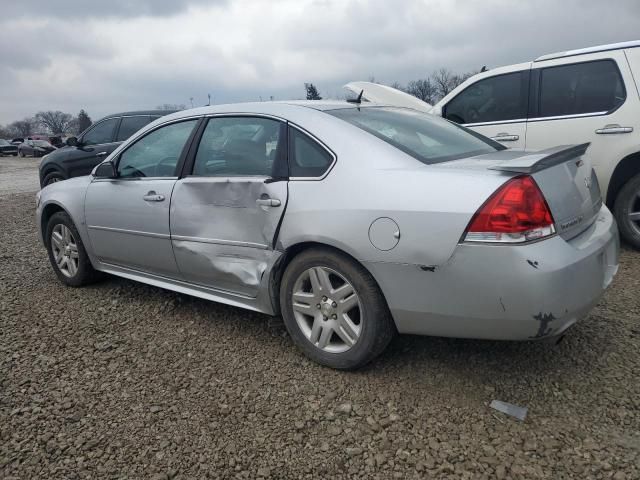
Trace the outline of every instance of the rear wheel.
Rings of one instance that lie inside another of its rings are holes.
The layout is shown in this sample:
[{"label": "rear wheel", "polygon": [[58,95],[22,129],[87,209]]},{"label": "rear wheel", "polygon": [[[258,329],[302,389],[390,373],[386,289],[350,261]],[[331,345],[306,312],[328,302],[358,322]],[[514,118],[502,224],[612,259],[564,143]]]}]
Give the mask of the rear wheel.
[{"label": "rear wheel", "polygon": [[623,239],[637,249],[640,249],[640,174],[637,174],[628,181],[620,191],[616,199],[614,209],[615,215],[621,235]]},{"label": "rear wheel", "polygon": [[356,369],[368,363],[382,352],[396,333],[395,326],[381,292],[373,278],[362,266],[345,255],[329,249],[318,248],[305,251],[295,257],[287,267],[282,280],[280,295],[280,304],[285,324],[294,342],[308,357],[323,365],[338,369]]},{"label": "rear wheel", "polygon": [[46,231],[46,244],[51,264],[58,278],[67,285],[77,287],[92,283],[102,276],[92,266],[80,236],[74,224],[66,212],[56,212],[49,220]]}]

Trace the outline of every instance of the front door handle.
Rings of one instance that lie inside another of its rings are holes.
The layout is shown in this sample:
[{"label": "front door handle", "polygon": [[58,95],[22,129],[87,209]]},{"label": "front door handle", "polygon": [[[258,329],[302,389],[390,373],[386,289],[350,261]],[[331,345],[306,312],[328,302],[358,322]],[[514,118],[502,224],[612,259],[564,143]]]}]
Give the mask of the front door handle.
[{"label": "front door handle", "polygon": [[149,191],[144,197],[143,195],[143,200],[147,201],[148,202],[161,202],[165,200],[165,196],[160,194],[156,194],[156,192],[154,191]]},{"label": "front door handle", "polygon": [[109,153],[105,151],[102,152],[100,152],[95,155],[97,157],[102,157],[107,155]]},{"label": "front door handle", "polygon": [[271,198],[260,198],[256,200],[256,204],[260,206],[262,206],[277,207],[281,205],[281,203],[279,199]]},{"label": "front door handle", "polygon": [[622,134],[629,133],[633,132],[633,127],[623,127],[617,124],[609,124],[604,127],[596,130],[595,131],[596,134]]},{"label": "front door handle", "polygon": [[499,133],[495,136],[490,138],[492,139],[492,140],[500,142],[509,142],[518,141],[519,139],[519,135],[513,135],[508,133],[502,132],[504,133]]}]

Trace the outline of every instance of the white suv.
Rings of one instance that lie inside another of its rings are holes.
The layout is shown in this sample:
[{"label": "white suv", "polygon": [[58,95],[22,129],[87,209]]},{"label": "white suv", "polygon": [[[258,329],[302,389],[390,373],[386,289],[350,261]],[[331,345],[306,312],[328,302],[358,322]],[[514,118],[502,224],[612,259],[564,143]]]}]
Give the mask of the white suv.
[{"label": "white suv", "polygon": [[606,204],[614,211],[623,239],[640,249],[640,41],[634,41],[545,55],[531,62],[498,68],[475,75],[456,88],[434,106],[431,112],[468,127],[509,147],[537,150],[564,144],[592,143],[587,152],[595,169]]}]

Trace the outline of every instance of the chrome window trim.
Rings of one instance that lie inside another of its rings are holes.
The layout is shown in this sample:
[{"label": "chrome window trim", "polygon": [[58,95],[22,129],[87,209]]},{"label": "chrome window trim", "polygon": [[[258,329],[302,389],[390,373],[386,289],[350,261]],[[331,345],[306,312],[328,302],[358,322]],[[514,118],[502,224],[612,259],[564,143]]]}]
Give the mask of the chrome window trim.
[{"label": "chrome window trim", "polygon": [[610,113],[607,111],[602,111],[598,112],[592,112],[580,114],[561,115],[557,116],[539,117],[535,117],[528,120],[530,122],[536,122],[548,120],[555,120],[577,118],[582,118],[589,117],[602,116]]},{"label": "chrome window trim", "polygon": [[509,124],[518,123],[522,123],[527,122],[527,118],[519,118],[521,119],[506,120],[502,121],[490,122],[481,122],[473,123],[459,124],[465,127],[487,126],[492,125]]},{"label": "chrome window trim", "polygon": [[116,233],[122,233],[140,236],[144,236],[149,237],[163,239],[170,239],[170,234],[164,234],[124,229],[94,225],[87,225],[87,228],[93,230],[108,231]]},{"label": "chrome window trim", "polygon": [[171,240],[182,241],[187,241],[199,243],[214,244],[233,246],[242,247],[246,247],[262,249],[266,250],[269,249],[269,245],[264,244],[249,242],[238,241],[219,239],[200,237],[189,236],[175,235],[171,235]]},{"label": "chrome window trim", "polygon": [[288,181],[320,181],[324,179],[331,171],[337,162],[337,155],[323,142],[314,135],[302,127],[292,122],[288,122],[288,125],[293,128],[294,128],[303,134],[309,137],[325,150],[333,159],[331,163],[327,168],[324,173],[320,176],[312,177],[296,177],[290,176]]},{"label": "chrome window trim", "polygon": [[105,178],[101,178],[93,177],[92,182],[102,182],[109,181],[107,182],[128,181],[152,181],[167,180],[167,181],[171,180],[175,181],[179,179],[176,175],[171,177],[127,177]]}]

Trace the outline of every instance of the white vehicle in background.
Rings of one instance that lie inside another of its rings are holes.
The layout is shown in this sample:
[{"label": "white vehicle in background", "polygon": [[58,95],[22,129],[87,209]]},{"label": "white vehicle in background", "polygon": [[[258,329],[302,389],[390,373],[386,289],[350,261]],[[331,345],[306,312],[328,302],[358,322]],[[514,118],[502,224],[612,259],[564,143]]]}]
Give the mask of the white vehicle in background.
[{"label": "white vehicle in background", "polygon": [[[563,144],[579,144],[590,142],[586,155],[593,165],[607,206],[614,212],[623,238],[636,248],[640,246],[640,40],[545,55],[530,62],[497,68],[477,74],[464,82],[435,105],[429,112],[460,124],[512,148],[539,150]],[[395,104],[392,94],[368,98],[365,82],[354,82],[346,87],[355,92],[364,91],[363,98],[378,103]]]}]

